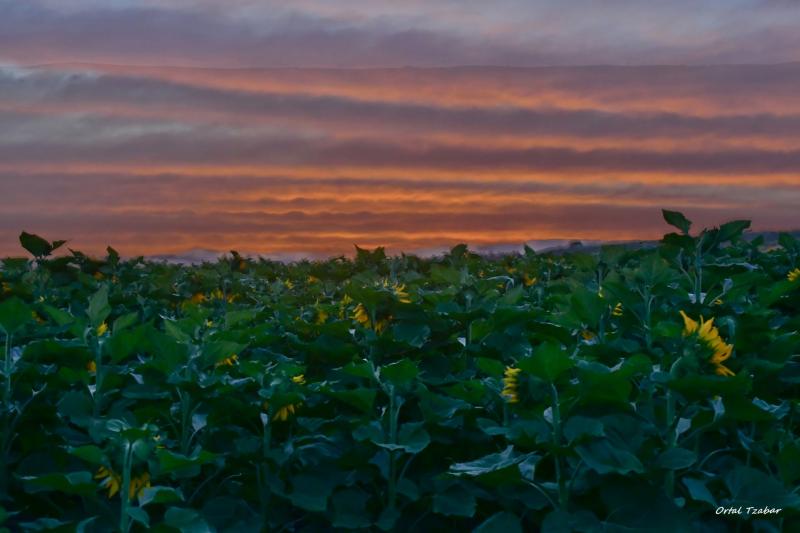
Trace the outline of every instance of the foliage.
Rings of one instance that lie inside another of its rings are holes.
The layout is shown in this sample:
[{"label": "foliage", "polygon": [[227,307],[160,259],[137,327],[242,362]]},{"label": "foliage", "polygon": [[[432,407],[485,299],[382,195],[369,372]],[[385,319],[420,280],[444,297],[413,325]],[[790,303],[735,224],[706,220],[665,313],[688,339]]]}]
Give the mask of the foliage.
[{"label": "foliage", "polygon": [[[314,531],[342,530],[452,531],[720,531],[742,526],[760,531],[800,530],[798,407],[800,304],[800,245],[788,234],[771,250],[741,236],[749,223],[734,222],[691,236],[691,223],[680,213],[664,212],[666,221],[678,228],[655,247],[607,246],[595,253],[570,252],[482,258],[460,245],[442,257],[429,259],[358,249],[356,258],[286,264],[232,254],[215,263],[187,266],[122,259],[112,248],[103,260],[75,252],[55,258],[50,254],[61,245],[24,232],[21,241],[35,260],[4,259],[0,303],[3,397],[0,426],[0,526],[11,530],[116,531]],[[745,517],[716,515],[717,506],[782,508],[780,514]]]}]

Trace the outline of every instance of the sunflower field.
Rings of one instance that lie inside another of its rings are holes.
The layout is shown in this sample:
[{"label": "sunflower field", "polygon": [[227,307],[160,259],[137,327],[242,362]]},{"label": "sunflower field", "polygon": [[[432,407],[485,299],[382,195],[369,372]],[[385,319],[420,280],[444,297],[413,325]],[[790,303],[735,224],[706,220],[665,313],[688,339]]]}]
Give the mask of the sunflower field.
[{"label": "sunflower field", "polygon": [[0,531],[474,531],[479,532],[800,531],[800,240],[783,233],[774,245],[745,235],[750,222],[735,221],[700,232],[679,212],[663,211],[674,231],[655,244],[553,252],[481,257],[462,245],[439,257],[386,256],[383,249],[357,250],[356,257],[286,264],[232,253],[211,264],[181,265],[122,258],[112,249],[99,260],[25,232],[19,239],[30,257],[3,260],[0,275],[0,395]]}]

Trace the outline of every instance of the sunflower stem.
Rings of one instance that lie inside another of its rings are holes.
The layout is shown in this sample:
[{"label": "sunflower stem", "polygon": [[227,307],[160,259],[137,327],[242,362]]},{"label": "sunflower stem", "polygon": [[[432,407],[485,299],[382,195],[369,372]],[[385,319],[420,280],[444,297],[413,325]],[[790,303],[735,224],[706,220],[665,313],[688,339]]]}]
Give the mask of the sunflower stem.
[{"label": "sunflower stem", "polygon": [[132,452],[133,447],[130,441],[126,441],[123,468],[122,486],[120,492],[121,503],[119,528],[122,533],[128,533],[130,526],[130,518],[128,514],[128,510],[130,501],[130,493]]},{"label": "sunflower stem", "polygon": [[[677,442],[677,427],[675,423],[675,398],[670,389],[666,389],[666,405],[665,420],[667,444],[667,452],[675,447]],[[674,494],[675,474],[674,470],[669,470],[665,476],[665,492],[668,498],[672,499]],[[669,373],[671,377],[676,377],[677,371],[680,365],[681,359],[679,358],[671,365]]]},{"label": "sunflower stem", "polygon": [[105,373],[104,363],[102,357],[103,345],[98,338],[94,341],[95,351],[95,384],[93,412],[95,418],[99,417],[102,406],[103,396],[103,388]]},{"label": "sunflower stem", "polygon": [[566,481],[567,481],[562,471],[560,449],[562,438],[561,416],[559,402],[559,397],[557,389],[554,383],[551,383],[552,405],[553,431],[554,456],[555,462],[556,478],[558,489],[558,501],[560,510],[566,510],[568,503],[568,495]]},{"label": "sunflower stem", "polygon": [[4,391],[3,413],[1,413],[3,422],[2,447],[2,454],[0,468],[0,497],[6,496],[9,482],[8,469],[8,464],[10,443],[13,438],[11,400],[12,386],[10,345],[11,343],[11,334],[6,331],[5,338],[4,365],[5,386]]},{"label": "sunflower stem", "polygon": [[[389,439],[392,444],[397,444],[397,430],[398,424],[399,406],[396,401],[394,387],[390,384],[389,389]],[[397,461],[396,450],[389,450],[389,465],[390,469],[388,483],[388,507],[395,510],[396,504],[396,491]]]},{"label": "sunflower stem", "polygon": [[12,390],[12,365],[10,345],[11,345],[11,333],[6,332],[5,337],[4,360],[5,390],[4,388],[4,408],[10,411],[10,405]]}]

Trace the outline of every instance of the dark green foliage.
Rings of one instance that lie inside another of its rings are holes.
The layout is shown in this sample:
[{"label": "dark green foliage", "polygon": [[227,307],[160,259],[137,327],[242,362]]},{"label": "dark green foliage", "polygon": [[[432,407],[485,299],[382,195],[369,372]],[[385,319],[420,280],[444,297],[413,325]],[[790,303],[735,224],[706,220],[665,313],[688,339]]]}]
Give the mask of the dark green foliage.
[{"label": "dark green foliage", "polygon": [[[50,255],[59,245],[25,233],[20,239],[35,261],[4,260],[1,269],[0,330],[3,397],[0,419],[0,530],[79,531],[498,531],[800,531],[798,396],[800,381],[800,281],[789,275],[798,266],[798,241],[785,234],[771,251],[740,238],[750,223],[737,221],[690,235],[691,223],[680,213],[664,211],[664,218],[678,229],[653,248],[604,247],[597,252],[533,253],[486,259],[459,245],[441,258],[387,257],[383,250],[356,250],[356,258],[288,264],[246,258],[235,252],[215,263],[186,266],[123,259],[111,247],[103,260],[77,253],[53,259]],[[718,376],[707,348],[694,335],[684,336],[681,309],[695,319],[712,317],[721,337],[736,348],[725,364],[736,376]],[[752,516],[717,515],[716,507],[781,507],[780,514]]]}]

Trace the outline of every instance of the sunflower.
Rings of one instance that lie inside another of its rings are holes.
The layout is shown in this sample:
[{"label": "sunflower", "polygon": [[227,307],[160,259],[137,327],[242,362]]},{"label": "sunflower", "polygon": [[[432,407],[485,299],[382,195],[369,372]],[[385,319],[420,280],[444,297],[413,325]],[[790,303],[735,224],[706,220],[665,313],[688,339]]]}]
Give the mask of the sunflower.
[{"label": "sunflower", "polygon": [[521,371],[521,369],[510,367],[506,367],[504,374],[503,383],[504,387],[501,393],[508,403],[516,403],[519,401],[517,376]]},{"label": "sunflower", "polygon": [[712,355],[708,361],[715,367],[715,374],[722,376],[732,376],[736,374],[721,363],[725,362],[732,355],[733,345],[727,343],[720,337],[718,328],[713,325],[714,318],[705,321],[701,315],[699,322],[692,319],[681,309],[680,313],[684,321],[684,328],[683,335],[688,336],[696,334],[698,339],[708,348],[712,351]]},{"label": "sunflower", "polygon": [[238,361],[238,355],[234,353],[218,362],[214,365],[215,367],[226,366],[234,366]]},{"label": "sunflower", "polygon": [[794,282],[798,280],[800,280],[800,268],[796,268],[792,270],[787,274],[787,280],[790,282]]},{"label": "sunflower", "polygon": [[400,303],[411,303],[410,297],[408,293],[405,289],[405,284],[400,284],[394,283],[391,288],[395,296]]},{"label": "sunflower", "polygon": [[204,302],[208,299],[207,298],[203,293],[198,292],[193,295],[189,301],[193,304],[199,304]]},{"label": "sunflower", "polygon": [[317,311],[315,321],[314,319],[315,324],[320,325],[325,323],[329,317],[329,315],[325,310],[321,308],[317,308]]},{"label": "sunflower", "polygon": [[112,498],[119,490],[121,485],[121,476],[110,469],[103,466],[101,466],[95,474],[94,479],[103,480],[101,485],[103,488],[108,490],[108,499]]},{"label": "sunflower", "polygon": [[109,328],[106,322],[101,323],[96,329],[96,333],[98,337],[105,335],[108,332]]},{"label": "sunflower", "polygon": [[371,325],[371,321],[368,312],[366,308],[363,304],[359,303],[356,307],[353,313],[353,318],[364,327],[369,328]]},{"label": "sunflower", "polygon": [[621,317],[623,314],[623,307],[621,302],[618,302],[612,311],[612,315],[615,317]]},{"label": "sunflower", "polygon": [[132,478],[129,487],[129,500],[138,499],[142,497],[144,489],[151,486],[150,480],[150,476],[148,472],[145,472],[140,475]]},{"label": "sunflower", "polygon": [[294,383],[296,384],[303,385],[306,383],[305,379],[304,374],[300,374],[291,378]]},{"label": "sunflower", "polygon": [[[273,421],[286,421],[289,419],[290,415],[294,415],[299,407],[301,407],[302,403],[298,403],[296,404],[288,404],[279,408],[275,413],[272,418]],[[269,408],[269,402],[266,401],[262,403],[262,407],[266,412]]]}]

